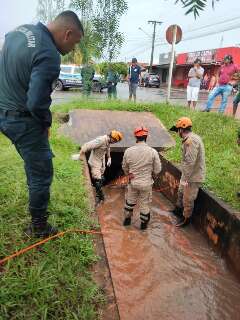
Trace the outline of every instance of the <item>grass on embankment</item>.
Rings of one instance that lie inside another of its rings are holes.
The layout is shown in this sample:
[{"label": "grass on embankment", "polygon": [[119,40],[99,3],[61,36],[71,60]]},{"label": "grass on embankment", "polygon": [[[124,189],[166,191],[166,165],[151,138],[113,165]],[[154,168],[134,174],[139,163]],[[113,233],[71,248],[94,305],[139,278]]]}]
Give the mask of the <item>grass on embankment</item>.
[{"label": "grass on embankment", "polygon": [[[53,111],[59,111],[66,112],[76,108],[103,109],[137,111],[149,111],[154,113],[162,122],[167,129],[173,125],[180,116],[189,116],[193,122],[193,130],[202,137],[205,145],[206,152],[207,178],[204,185],[218,196],[230,204],[238,210],[240,210],[240,202],[235,193],[240,190],[240,148],[236,143],[237,129],[240,125],[239,121],[233,119],[229,117],[223,116],[216,113],[204,113],[196,111],[191,111],[187,108],[170,106],[163,104],[151,104],[141,103],[135,104],[122,101],[104,101],[80,100],[74,102],[53,107]],[[173,134],[177,141],[177,146],[166,153],[167,158],[175,162],[179,162],[181,158],[180,141],[177,135]]]},{"label": "grass on embankment", "polygon": [[[90,267],[97,259],[95,254],[91,237],[77,234],[70,234],[56,240],[52,241],[42,246],[41,250],[33,250],[13,260],[0,268],[0,319],[23,320],[57,319],[68,320],[78,319],[97,320],[97,308],[103,303],[103,297],[91,278]],[[90,209],[84,185],[84,181],[79,162],[70,161],[70,155],[77,151],[76,146],[56,133],[57,125],[53,126],[51,142],[55,157],[54,161],[55,173],[50,208],[50,212],[54,213],[48,220],[62,230],[73,227],[88,229],[97,224],[90,218]],[[0,257],[6,256],[21,248],[26,247],[37,240],[28,241],[22,234],[22,229],[29,220],[26,206],[28,198],[22,161],[11,144],[4,136],[0,134],[0,144],[1,148],[0,163]]]}]

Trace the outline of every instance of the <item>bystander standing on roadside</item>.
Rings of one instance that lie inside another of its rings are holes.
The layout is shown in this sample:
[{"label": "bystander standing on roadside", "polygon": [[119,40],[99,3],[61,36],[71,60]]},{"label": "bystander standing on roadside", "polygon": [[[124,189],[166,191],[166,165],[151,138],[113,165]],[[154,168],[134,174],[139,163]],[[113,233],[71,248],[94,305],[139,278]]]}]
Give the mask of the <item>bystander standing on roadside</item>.
[{"label": "bystander standing on roadside", "polygon": [[[209,112],[211,109],[214,101],[217,96],[220,95],[222,96],[222,99],[218,112],[223,113],[224,113],[227,103],[228,98],[232,92],[233,86],[235,82],[232,78],[234,74],[240,70],[238,66],[234,64],[233,59],[231,55],[226,55],[223,60],[223,63],[221,67],[219,72],[218,83],[216,87],[210,92],[206,106],[206,109],[202,110],[205,112]],[[209,89],[212,90],[211,86]]]},{"label": "bystander standing on roadside", "polygon": [[237,111],[238,105],[240,101],[240,72],[238,72],[234,74],[232,78],[236,81],[236,84],[237,92],[233,100],[233,108],[232,106],[233,113],[233,117],[235,117]]},{"label": "bystander standing on roadside", "polygon": [[203,78],[204,70],[201,66],[201,61],[200,59],[196,59],[194,62],[194,65],[190,70],[188,74],[189,82],[188,81],[187,91],[187,95],[188,107],[191,108],[191,102],[193,106],[193,109],[195,109],[198,99],[199,92],[202,78]]},{"label": "bystander standing on roadside", "polygon": [[141,71],[141,67],[137,64],[137,60],[136,58],[132,58],[132,63],[130,67],[129,68],[128,74],[129,90],[129,100],[131,100],[133,95],[134,102],[136,102],[136,92],[140,79]]}]

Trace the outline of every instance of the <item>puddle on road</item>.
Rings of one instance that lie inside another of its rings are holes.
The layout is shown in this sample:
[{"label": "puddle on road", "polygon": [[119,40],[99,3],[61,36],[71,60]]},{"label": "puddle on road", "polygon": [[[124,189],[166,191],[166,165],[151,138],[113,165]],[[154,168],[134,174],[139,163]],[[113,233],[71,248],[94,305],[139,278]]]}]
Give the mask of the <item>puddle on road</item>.
[{"label": "puddle on road", "polygon": [[168,211],[171,207],[162,195],[156,192],[153,193],[152,218],[148,230],[143,232],[138,229],[140,224],[138,210],[134,214],[133,223],[131,227],[126,228],[122,226],[124,199],[124,189],[120,187],[105,187],[106,202],[97,208],[102,230],[105,234],[104,240],[117,301],[121,320],[226,320],[240,320],[240,285],[237,279],[227,268],[224,261],[209,247],[206,239],[191,226],[185,229],[176,229],[174,225],[175,219]]}]

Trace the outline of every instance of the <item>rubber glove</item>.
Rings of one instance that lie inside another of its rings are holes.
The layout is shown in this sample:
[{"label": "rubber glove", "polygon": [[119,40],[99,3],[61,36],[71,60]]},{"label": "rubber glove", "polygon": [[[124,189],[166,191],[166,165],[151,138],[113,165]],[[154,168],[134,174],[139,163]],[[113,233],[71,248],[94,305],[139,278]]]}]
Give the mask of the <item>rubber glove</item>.
[{"label": "rubber glove", "polygon": [[107,161],[107,166],[110,167],[111,165],[111,158],[109,157]]}]

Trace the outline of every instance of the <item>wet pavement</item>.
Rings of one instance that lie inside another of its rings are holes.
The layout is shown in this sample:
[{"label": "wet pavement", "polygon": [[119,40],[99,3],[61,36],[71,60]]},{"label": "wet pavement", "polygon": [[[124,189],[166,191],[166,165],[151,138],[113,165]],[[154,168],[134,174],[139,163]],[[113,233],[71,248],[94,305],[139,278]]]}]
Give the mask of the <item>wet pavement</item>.
[{"label": "wet pavement", "polygon": [[[137,91],[137,102],[147,102],[151,103],[158,102],[166,102],[166,87],[156,88],[149,88],[139,87]],[[52,96],[53,101],[53,105],[65,103],[74,101],[83,97],[80,90],[70,90],[68,91],[63,91],[61,92],[55,91]],[[186,89],[181,89],[173,88],[171,92],[171,104],[181,105],[186,106]],[[118,98],[122,100],[128,100],[128,85],[125,83],[121,83],[117,85],[118,94]],[[199,99],[197,107],[198,111],[204,109],[207,99],[208,95],[208,91],[201,91],[199,95]],[[98,100],[102,101],[107,99],[107,94],[106,89],[101,93],[91,93],[90,99]],[[228,105],[226,109],[225,113],[231,115],[232,113],[232,103],[233,97],[231,96],[228,101]],[[212,110],[216,112],[220,103],[220,98],[217,98],[215,102],[214,106]],[[237,112],[236,118],[240,119],[240,105]]]},{"label": "wet pavement", "polygon": [[140,221],[137,207],[134,213],[132,227],[122,227],[124,199],[124,189],[116,186],[105,186],[106,201],[98,207],[97,211],[104,236],[104,241],[118,306],[121,320],[236,320],[240,320],[240,284],[234,275],[228,270],[223,259],[214,252],[208,244],[206,239],[191,226],[184,229],[178,229],[174,226],[175,218],[169,212],[172,208],[171,204],[159,193],[153,192],[152,218],[148,229],[144,232],[139,230]]}]

